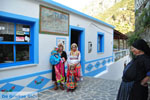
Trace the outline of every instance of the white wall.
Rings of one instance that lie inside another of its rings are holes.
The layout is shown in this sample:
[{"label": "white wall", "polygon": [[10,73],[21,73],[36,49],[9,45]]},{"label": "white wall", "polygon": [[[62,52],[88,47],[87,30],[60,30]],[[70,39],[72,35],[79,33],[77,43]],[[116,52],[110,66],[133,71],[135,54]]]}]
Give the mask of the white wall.
[{"label": "white wall", "polygon": [[0,11],[4,11],[17,14],[31,17],[38,18],[39,18],[39,3],[34,1],[35,0],[0,0]]},{"label": "white wall", "polygon": [[128,56],[126,56],[123,58],[122,58],[116,62],[108,66],[108,68],[105,72],[105,73],[98,75],[96,77],[105,79],[110,80],[121,80],[123,74],[124,66],[125,61],[127,64],[130,60],[129,54]]},{"label": "white wall", "polygon": [[[112,56],[112,47],[113,35],[112,37],[113,30],[110,28],[92,20],[84,18],[84,17],[76,15],[77,14],[70,13],[70,25],[74,25],[75,26],[79,25],[80,27],[85,28],[85,57],[86,61],[92,60],[104,57],[111,56]],[[0,79],[2,79],[19,76],[29,74],[43,71],[51,69],[49,62],[49,58],[51,50],[56,46],[56,37],[65,37],[67,40],[67,50],[68,48],[69,38],[66,36],[51,35],[43,34],[39,34],[39,63],[38,65],[21,67],[19,68],[20,67],[14,69],[13,67],[3,70],[4,69],[0,69]],[[51,7],[53,7],[48,4],[43,4],[39,2],[31,0],[1,0],[0,7],[0,11],[3,11],[21,15],[27,16],[35,18],[39,18],[39,8],[40,4],[45,5]],[[97,51],[97,32],[104,32],[105,36],[105,52],[102,54],[98,54]],[[88,45],[88,41],[91,41],[93,44],[93,48],[92,53],[88,54],[88,48],[87,50]],[[96,25],[96,27],[94,26],[95,25]],[[65,12],[67,12],[66,10]],[[97,28],[98,27],[100,28]],[[94,23],[94,25],[93,24]]]},{"label": "white wall", "polygon": [[[95,22],[92,20],[83,18],[82,16],[79,16],[75,14],[71,13],[70,18],[70,24],[75,26],[79,26],[80,27],[85,28],[85,60],[88,61],[101,58],[105,57],[112,56],[113,48],[112,49],[113,39],[113,29],[99,23]],[[104,34],[105,39],[104,40],[104,53],[97,53],[97,32],[103,32]],[[93,46],[92,52],[90,53],[88,53],[88,41],[91,41]]]}]

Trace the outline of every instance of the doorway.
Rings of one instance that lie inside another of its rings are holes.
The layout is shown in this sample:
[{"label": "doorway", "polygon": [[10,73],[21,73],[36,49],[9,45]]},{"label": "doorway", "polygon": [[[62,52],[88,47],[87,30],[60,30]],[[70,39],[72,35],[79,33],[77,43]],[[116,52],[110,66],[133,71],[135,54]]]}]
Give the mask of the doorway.
[{"label": "doorway", "polygon": [[69,44],[69,50],[71,50],[71,45],[72,43],[76,43],[78,46],[78,50],[80,51],[81,55],[81,63],[80,61],[82,68],[82,72],[83,76],[85,71],[84,70],[85,55],[85,29],[80,27],[74,26],[70,26],[70,33],[69,38],[70,36],[69,41],[70,39]]},{"label": "doorway", "polygon": [[81,53],[81,51],[80,47],[81,49],[80,44],[80,39],[81,31],[76,30],[72,29],[71,32],[71,44],[74,43],[76,43],[78,47],[78,49]]}]

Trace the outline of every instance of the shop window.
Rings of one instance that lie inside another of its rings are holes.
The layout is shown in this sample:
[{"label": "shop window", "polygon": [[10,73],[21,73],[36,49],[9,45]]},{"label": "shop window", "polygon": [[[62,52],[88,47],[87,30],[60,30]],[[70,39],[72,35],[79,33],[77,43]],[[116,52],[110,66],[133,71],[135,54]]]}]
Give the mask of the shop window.
[{"label": "shop window", "polygon": [[[0,67],[3,64],[7,64],[18,65],[18,63],[21,64],[25,64],[22,62],[27,62],[25,63],[31,62],[30,58],[32,58],[29,56],[33,54],[30,54],[30,50],[33,50],[31,49],[32,43],[30,40],[31,26],[26,24],[18,24],[15,22],[11,23],[11,22],[0,21]],[[21,62],[23,63],[20,63]]]},{"label": "shop window", "polygon": [[39,31],[39,19],[21,15],[0,11],[0,49],[0,68],[11,67],[15,66],[20,67],[19,65],[34,64],[38,64],[39,62],[38,47]]},{"label": "shop window", "polygon": [[99,53],[104,52],[104,33],[98,32],[97,37],[97,52]]}]

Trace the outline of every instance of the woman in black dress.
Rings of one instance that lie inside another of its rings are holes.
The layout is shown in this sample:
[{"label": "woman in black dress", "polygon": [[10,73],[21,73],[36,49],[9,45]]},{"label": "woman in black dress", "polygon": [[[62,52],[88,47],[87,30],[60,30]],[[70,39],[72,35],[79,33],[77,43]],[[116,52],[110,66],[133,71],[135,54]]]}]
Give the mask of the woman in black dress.
[{"label": "woman in black dress", "polygon": [[[59,44],[58,47],[58,52],[60,55],[63,62],[63,66],[65,66],[65,62],[67,61],[67,55],[65,51],[63,51],[63,47],[64,48],[62,44]],[[58,88],[58,87],[56,79],[56,75],[54,66],[52,66],[52,82],[53,80],[55,87],[54,85],[54,90],[57,90]],[[60,82],[60,87],[63,91],[64,90],[64,86],[62,85],[65,83]],[[64,76],[66,82],[65,70],[65,67],[63,68],[64,74],[63,72]]]},{"label": "woman in black dress", "polygon": [[124,70],[122,80],[118,94],[117,99],[118,100],[147,100],[148,96],[148,87],[147,83],[150,79],[150,49],[146,42],[143,40],[141,39],[134,42],[131,48],[131,52],[135,55],[135,58],[132,59],[131,62],[128,63]]}]

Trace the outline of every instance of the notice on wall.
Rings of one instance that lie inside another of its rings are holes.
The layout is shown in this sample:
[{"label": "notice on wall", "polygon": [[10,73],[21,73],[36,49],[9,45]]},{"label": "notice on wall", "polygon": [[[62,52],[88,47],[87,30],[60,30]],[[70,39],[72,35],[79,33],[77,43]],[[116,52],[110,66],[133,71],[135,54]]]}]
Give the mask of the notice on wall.
[{"label": "notice on wall", "polygon": [[61,11],[46,7],[42,6],[40,8],[40,32],[43,33],[55,34],[64,35],[68,35],[69,31],[69,14],[66,13]]}]

